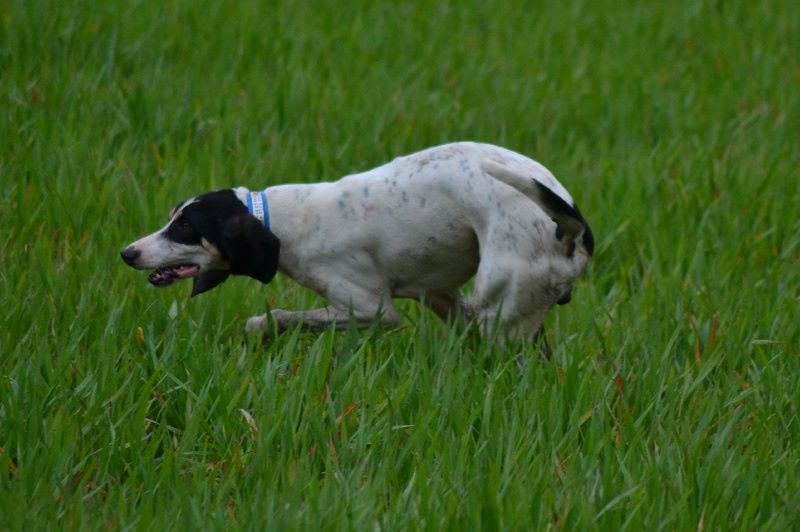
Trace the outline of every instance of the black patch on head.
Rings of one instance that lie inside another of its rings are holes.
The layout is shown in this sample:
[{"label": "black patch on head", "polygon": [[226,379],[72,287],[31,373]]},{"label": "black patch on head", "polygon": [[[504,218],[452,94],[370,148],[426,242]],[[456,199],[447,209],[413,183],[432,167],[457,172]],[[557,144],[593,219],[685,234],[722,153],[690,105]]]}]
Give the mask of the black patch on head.
[{"label": "black patch on head", "polygon": [[192,215],[188,215],[184,212],[170,223],[164,232],[165,237],[174,242],[190,245],[200,245],[203,237],[198,228],[204,225],[198,212],[192,212]]},{"label": "black patch on head", "polygon": [[170,220],[174,215],[174,214],[178,212],[181,207],[190,200],[187,200],[180,202],[170,211],[169,216]]},{"label": "black patch on head", "polygon": [[582,238],[584,248],[586,249],[590,257],[593,256],[594,249],[595,243],[593,233],[589,225],[585,224],[584,232]]},{"label": "black patch on head", "polygon": [[216,247],[230,266],[230,270],[204,272],[194,278],[193,296],[211,289],[223,282],[229,274],[250,276],[267,284],[277,272],[280,243],[278,238],[256,218],[249,213],[246,207],[238,198],[233,190],[226,189],[205,194],[196,198],[193,202],[186,206],[164,232],[165,237],[175,242],[190,245],[202,245],[202,239],[206,240]]},{"label": "black patch on head", "polygon": [[[177,217],[169,224],[164,233],[166,237],[174,242],[191,245],[200,245],[203,238],[220,248],[222,233],[225,222],[236,214],[247,214],[247,208],[236,196],[233,190],[227,189],[208,193],[198,197],[191,203],[185,206]],[[187,202],[183,202],[177,206],[179,208]]]}]

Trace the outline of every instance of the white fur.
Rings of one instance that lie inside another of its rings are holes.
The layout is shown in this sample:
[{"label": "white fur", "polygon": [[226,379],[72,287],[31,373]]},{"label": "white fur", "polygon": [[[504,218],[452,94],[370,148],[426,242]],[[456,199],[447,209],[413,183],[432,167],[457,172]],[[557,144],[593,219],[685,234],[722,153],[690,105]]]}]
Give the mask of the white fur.
[{"label": "white fur", "polygon": [[[571,289],[572,283],[585,268],[590,258],[582,243],[583,223],[562,213],[550,211],[532,177],[548,188],[570,205],[574,205],[569,194],[546,168],[529,158],[497,146],[465,142],[439,146],[400,158],[367,172],[347,176],[335,182],[270,187],[266,190],[270,212],[270,228],[280,240],[279,271],[319,294],[330,303],[324,308],[302,311],[272,310],[271,315],[281,330],[301,323],[306,329],[317,330],[352,323],[365,327],[377,317],[385,323],[395,323],[400,319],[392,301],[395,297],[420,299],[440,317],[476,318],[484,327],[499,326],[505,335],[534,339],[544,323],[546,312]],[[137,258],[126,259],[133,267],[146,269],[188,263],[199,265],[200,272],[229,269],[218,250],[206,241],[200,246],[174,243],[164,236],[165,228],[132,244],[129,249],[141,252]],[[268,325],[267,314],[247,320],[247,332],[263,331]],[[459,287],[474,276],[474,289],[467,301],[462,300]],[[233,192],[244,205],[250,190],[238,186]],[[554,218],[558,218],[565,236],[557,240]],[[193,199],[173,211],[172,222]]]},{"label": "white fur", "polygon": [[[330,183],[273,186],[267,189],[271,213],[271,230],[282,240],[278,270],[330,301],[327,307],[305,311],[272,310],[271,314],[281,329],[300,323],[313,330],[355,322],[366,326],[377,316],[389,324],[399,320],[392,298],[420,298],[440,316],[461,314],[479,319],[486,327],[497,323],[508,335],[534,337],[542,325],[547,311],[569,290],[576,277],[584,270],[590,257],[580,244],[574,254],[566,253],[566,243],[555,239],[556,224],[528,195],[490,175],[492,169],[536,179],[572,205],[572,197],[546,168],[527,157],[499,147],[474,143],[456,143],[424,150],[363,173],[351,175]],[[475,287],[468,301],[463,303],[458,288],[475,275]],[[248,319],[247,331],[262,331],[267,325],[267,315]],[[239,187],[237,194],[242,199],[248,191]]]}]

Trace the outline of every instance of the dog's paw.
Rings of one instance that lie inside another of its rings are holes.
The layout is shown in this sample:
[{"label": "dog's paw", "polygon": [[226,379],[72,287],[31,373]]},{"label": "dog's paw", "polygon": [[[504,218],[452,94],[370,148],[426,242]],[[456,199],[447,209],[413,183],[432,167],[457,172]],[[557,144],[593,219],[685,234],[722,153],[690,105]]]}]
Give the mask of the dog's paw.
[{"label": "dog's paw", "polygon": [[245,330],[248,335],[252,335],[267,332],[269,325],[268,316],[266,314],[258,316],[254,316],[248,319],[245,326]]}]

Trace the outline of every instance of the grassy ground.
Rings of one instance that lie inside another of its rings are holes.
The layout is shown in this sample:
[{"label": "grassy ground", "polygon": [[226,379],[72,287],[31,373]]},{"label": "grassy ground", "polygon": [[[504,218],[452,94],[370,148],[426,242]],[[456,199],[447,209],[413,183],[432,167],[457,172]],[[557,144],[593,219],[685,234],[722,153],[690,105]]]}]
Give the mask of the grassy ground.
[{"label": "grassy ground", "polygon": [[[391,2],[162,2],[1,0],[0,13],[0,529],[85,528],[421,528],[774,530],[800,527],[800,220],[800,61],[800,18],[792,1],[572,2]],[[290,309],[315,305],[314,296],[282,278],[267,287],[241,278],[191,301],[189,283],[158,291],[117,258],[122,245],[160,226],[176,201],[211,188],[332,179],[430,145],[457,139],[485,140],[521,151],[548,165],[577,199],[599,239],[594,263],[577,285],[573,302],[552,312],[548,322],[555,359],[542,363],[533,349],[521,375],[512,360],[407,303],[399,329],[284,336],[268,346],[243,343],[243,321],[270,302]]]}]

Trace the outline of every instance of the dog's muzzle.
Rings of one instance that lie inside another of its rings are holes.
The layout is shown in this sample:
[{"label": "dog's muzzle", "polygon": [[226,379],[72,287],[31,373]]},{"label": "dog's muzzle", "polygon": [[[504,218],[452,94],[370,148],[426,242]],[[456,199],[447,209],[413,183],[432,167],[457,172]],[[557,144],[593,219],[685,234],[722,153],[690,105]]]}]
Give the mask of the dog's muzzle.
[{"label": "dog's muzzle", "polygon": [[[162,287],[168,286],[180,280],[195,276],[200,272],[200,266],[192,263],[180,263],[157,268],[148,276],[148,280],[153,286]],[[122,259],[130,266],[136,269],[143,269],[136,263],[141,255],[141,251],[133,246],[129,246],[120,252]]]},{"label": "dog's muzzle", "polygon": [[120,254],[122,258],[128,265],[133,267],[135,262],[141,254],[139,250],[134,248],[132,245],[122,250]]}]

